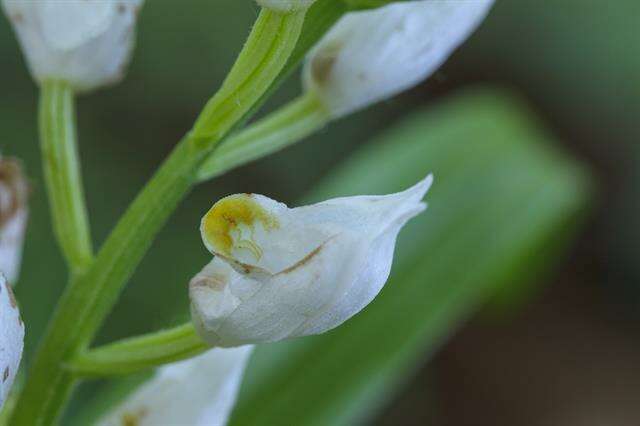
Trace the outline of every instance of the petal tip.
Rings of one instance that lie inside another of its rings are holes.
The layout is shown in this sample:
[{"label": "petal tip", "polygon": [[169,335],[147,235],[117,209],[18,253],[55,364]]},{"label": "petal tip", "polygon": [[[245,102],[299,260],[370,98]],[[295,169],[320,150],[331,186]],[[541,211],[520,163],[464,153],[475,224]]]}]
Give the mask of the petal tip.
[{"label": "petal tip", "polygon": [[[430,189],[433,183],[434,179],[433,174],[429,174],[423,179],[408,189],[403,192],[408,198],[420,203]],[[424,203],[426,209],[426,203]]]}]

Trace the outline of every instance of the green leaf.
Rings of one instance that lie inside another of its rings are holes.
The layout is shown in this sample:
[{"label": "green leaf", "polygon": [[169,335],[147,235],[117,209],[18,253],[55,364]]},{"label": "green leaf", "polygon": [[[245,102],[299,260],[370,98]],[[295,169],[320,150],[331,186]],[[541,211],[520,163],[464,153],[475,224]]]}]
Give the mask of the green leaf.
[{"label": "green leaf", "polygon": [[587,203],[589,185],[585,172],[550,143],[552,139],[520,102],[499,91],[480,90],[455,97],[434,109],[418,112],[355,155],[320,185],[307,201],[352,194],[381,194],[403,189],[433,171],[436,183],[427,198],[430,208],[401,233],[394,269],[389,282],[379,297],[361,313],[341,327],[324,335],[259,347],[251,363],[239,402],[232,421],[232,425],[292,424],[300,425],[351,424],[370,419],[399,388],[406,379],[472,314],[498,289],[527,280],[538,271],[540,251],[549,246],[574,219]]}]

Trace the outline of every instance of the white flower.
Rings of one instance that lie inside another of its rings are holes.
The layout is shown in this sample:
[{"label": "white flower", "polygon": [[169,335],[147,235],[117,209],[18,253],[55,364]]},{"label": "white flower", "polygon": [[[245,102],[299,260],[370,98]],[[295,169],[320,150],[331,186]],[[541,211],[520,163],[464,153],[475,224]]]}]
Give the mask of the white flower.
[{"label": "white flower", "polygon": [[343,116],[377,102],[391,97],[418,84],[437,70],[448,57],[470,34],[484,18],[494,0],[423,0],[391,4],[375,10],[350,13],[343,17],[324,37],[309,54],[304,71],[304,81],[307,90],[315,92],[335,117]]},{"label": "white flower", "polygon": [[148,426],[175,426],[179,425],[200,426],[221,426],[226,424],[236,399],[246,365],[253,346],[229,349],[214,349],[195,358],[165,366],[158,370],[156,376],[138,390],[120,406],[99,422],[99,426],[118,426],[125,425]]},{"label": "white flower", "polygon": [[3,275],[0,273],[0,407],[3,405],[8,395],[19,367],[23,350],[24,338],[24,325],[20,317],[20,313],[11,289]]},{"label": "white flower", "polygon": [[287,13],[299,10],[303,10],[308,8],[317,0],[257,0],[258,4],[263,7],[269,9],[279,12]]},{"label": "white flower", "polygon": [[57,79],[69,82],[76,90],[85,91],[116,82],[123,76],[130,57],[134,41],[134,31],[137,12],[143,0],[2,0],[2,5],[16,32],[31,71],[35,79],[40,82],[49,79]]},{"label": "white flower", "polygon": [[23,174],[19,163],[15,160],[0,157],[0,270],[12,285],[16,283],[20,266],[24,236],[28,213],[27,203],[28,191],[28,184]]},{"label": "white flower", "polygon": [[338,326],[361,310],[376,297],[389,276],[397,235],[406,222],[427,208],[422,200],[433,180],[430,176],[405,192],[384,196],[362,196],[339,198],[308,206],[290,209],[285,205],[260,195],[248,194],[232,195],[217,202],[202,220],[201,231],[204,243],[216,257],[190,282],[190,296],[194,323],[200,335],[211,345],[226,347],[322,333]]}]

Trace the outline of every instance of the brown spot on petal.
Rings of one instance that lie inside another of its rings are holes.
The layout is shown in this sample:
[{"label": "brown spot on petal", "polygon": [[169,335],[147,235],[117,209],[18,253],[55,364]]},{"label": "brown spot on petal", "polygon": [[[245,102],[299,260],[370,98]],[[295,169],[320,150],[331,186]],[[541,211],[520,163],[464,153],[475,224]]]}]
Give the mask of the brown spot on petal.
[{"label": "brown spot on petal", "polygon": [[330,77],[337,58],[333,51],[330,49],[326,49],[319,52],[313,57],[311,64],[311,72],[313,79],[318,85],[322,85],[328,81]]},{"label": "brown spot on petal", "polygon": [[10,375],[10,370],[8,366],[4,370],[2,379],[3,383],[7,381]]},{"label": "brown spot on petal", "polygon": [[123,3],[119,3],[117,7],[118,12],[121,14],[127,13],[126,12],[127,8],[125,4]]},{"label": "brown spot on petal", "polygon": [[190,284],[190,287],[205,287],[211,289],[215,291],[222,291],[226,286],[228,277],[222,274],[214,274],[210,276],[199,276],[193,279]]},{"label": "brown spot on petal", "polygon": [[7,289],[11,306],[11,307],[15,309],[17,307],[17,303],[11,287],[7,285]]}]

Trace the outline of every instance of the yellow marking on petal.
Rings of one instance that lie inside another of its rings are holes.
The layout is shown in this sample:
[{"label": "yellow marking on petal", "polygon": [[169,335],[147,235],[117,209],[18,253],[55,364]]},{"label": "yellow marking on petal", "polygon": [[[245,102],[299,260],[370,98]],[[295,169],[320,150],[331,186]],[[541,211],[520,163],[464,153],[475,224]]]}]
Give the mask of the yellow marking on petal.
[{"label": "yellow marking on petal", "polygon": [[256,202],[250,194],[238,194],[224,198],[216,203],[205,215],[202,222],[202,230],[203,238],[219,253],[231,257],[232,248],[248,249],[258,260],[262,257],[262,249],[250,238],[242,238],[241,225],[248,227],[252,235],[256,222],[261,223],[265,230],[275,229],[279,227],[279,223],[276,217],[269,213]]},{"label": "yellow marking on petal", "polygon": [[144,407],[139,409],[135,412],[128,412],[123,414],[121,420],[121,426],[137,426],[141,423],[143,419],[148,413],[148,409]]}]

